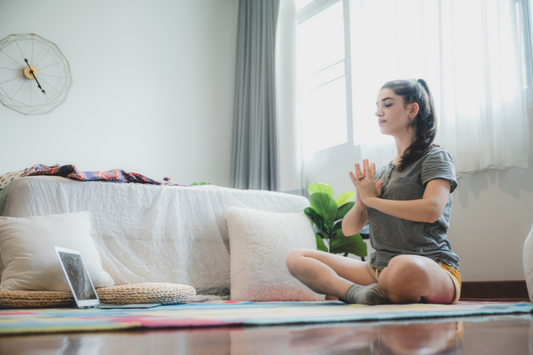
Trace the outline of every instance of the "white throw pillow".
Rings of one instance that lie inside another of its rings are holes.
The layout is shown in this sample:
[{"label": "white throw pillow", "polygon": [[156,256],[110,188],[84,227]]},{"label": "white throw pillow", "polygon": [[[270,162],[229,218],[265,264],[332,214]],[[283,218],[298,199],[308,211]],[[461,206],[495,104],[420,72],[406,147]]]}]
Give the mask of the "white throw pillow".
[{"label": "white throw pillow", "polygon": [[74,213],[23,218],[0,217],[0,253],[3,269],[0,288],[7,290],[34,290],[65,291],[70,292],[70,288],[62,269],[54,247],[56,246],[80,251],[89,273],[95,287],[113,286],[114,282],[108,273],[103,270],[100,255],[91,236],[91,212],[78,212]]},{"label": "white throw pillow", "polygon": [[304,213],[275,213],[243,208],[232,208],[226,209],[225,214],[230,242],[231,290],[231,299],[247,301],[317,301],[324,300],[325,296],[313,292],[290,274],[286,266],[286,259],[292,251],[303,248],[316,249],[316,241],[312,225]]}]

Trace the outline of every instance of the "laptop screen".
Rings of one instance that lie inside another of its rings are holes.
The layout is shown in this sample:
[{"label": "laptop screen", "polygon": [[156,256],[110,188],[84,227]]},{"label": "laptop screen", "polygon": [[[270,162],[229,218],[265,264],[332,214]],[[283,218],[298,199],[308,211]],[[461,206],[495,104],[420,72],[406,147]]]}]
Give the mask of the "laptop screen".
[{"label": "laptop screen", "polygon": [[77,301],[92,300],[98,299],[96,295],[88,274],[84,266],[81,255],[68,253],[58,250],[58,254],[61,260],[70,283],[72,290],[75,294]]}]

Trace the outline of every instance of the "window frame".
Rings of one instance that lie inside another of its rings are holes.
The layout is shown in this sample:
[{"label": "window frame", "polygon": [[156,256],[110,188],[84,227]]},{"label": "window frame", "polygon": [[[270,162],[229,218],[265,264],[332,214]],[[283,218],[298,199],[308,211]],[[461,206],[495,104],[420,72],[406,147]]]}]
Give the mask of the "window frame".
[{"label": "window frame", "polygon": [[[342,2],[344,25],[344,74],[346,86],[346,112],[347,142],[343,143],[311,153],[308,159],[309,162],[318,164],[335,159],[340,159],[355,155],[360,153],[360,145],[355,142],[353,113],[352,96],[351,54],[350,7],[349,0],[314,0],[297,11],[297,26],[315,16],[338,2]],[[305,126],[303,118],[300,113],[301,126]],[[301,88],[301,83],[298,83],[298,92]]]},{"label": "window frame", "polygon": [[524,50],[525,54],[523,59],[525,60],[524,66],[526,71],[527,86],[525,90],[527,108],[533,108],[533,18],[531,0],[517,0],[516,3],[520,6],[518,15],[522,25],[522,34],[524,41]]}]

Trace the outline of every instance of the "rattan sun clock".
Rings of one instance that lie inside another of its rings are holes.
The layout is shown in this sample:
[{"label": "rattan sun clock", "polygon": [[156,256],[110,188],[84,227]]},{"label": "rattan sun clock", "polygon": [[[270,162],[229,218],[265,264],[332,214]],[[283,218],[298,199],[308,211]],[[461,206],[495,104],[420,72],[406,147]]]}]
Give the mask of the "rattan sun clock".
[{"label": "rattan sun clock", "polygon": [[66,100],[73,82],[69,63],[57,45],[35,34],[17,34],[8,36],[0,41],[0,102],[6,107],[25,115],[33,115],[49,113],[60,105]]}]

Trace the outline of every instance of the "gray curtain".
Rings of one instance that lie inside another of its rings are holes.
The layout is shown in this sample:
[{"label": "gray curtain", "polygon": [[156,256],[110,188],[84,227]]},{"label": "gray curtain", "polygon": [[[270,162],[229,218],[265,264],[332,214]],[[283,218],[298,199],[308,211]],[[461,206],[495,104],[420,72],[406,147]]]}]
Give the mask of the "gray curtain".
[{"label": "gray curtain", "polygon": [[238,18],[236,72],[234,112],[232,155],[231,186],[235,188],[246,189],[277,190],[279,186],[277,128],[276,118],[275,67],[275,49],[276,29],[279,6],[279,0],[240,0]]}]

